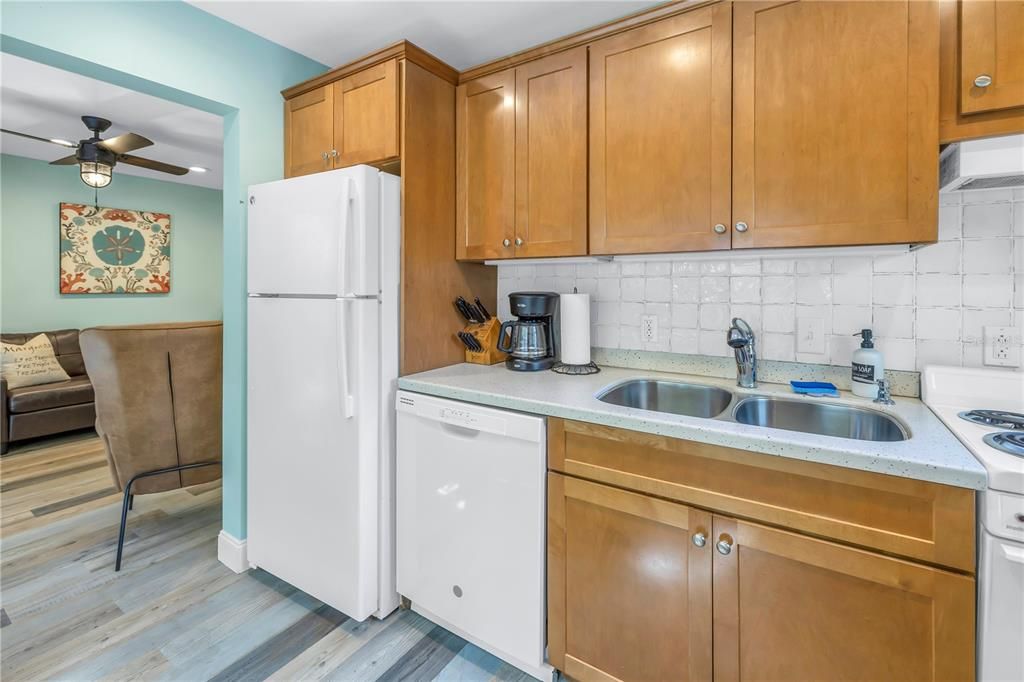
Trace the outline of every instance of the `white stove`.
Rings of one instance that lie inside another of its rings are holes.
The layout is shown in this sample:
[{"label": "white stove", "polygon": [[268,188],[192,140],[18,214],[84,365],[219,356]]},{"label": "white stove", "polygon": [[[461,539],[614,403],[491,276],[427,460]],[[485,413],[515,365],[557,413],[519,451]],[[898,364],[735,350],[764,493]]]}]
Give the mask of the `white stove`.
[{"label": "white stove", "polygon": [[928,406],[987,469],[988,489],[978,495],[978,679],[983,682],[999,680],[1024,680],[1024,565],[1024,373],[1000,370],[934,366],[926,368],[922,376],[922,399]]}]

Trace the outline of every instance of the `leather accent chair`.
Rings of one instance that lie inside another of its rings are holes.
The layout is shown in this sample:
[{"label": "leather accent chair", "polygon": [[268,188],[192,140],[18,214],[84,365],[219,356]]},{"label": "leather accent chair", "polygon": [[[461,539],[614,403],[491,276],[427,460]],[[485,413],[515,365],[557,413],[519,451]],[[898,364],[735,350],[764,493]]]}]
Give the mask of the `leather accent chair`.
[{"label": "leather accent chair", "polygon": [[222,325],[219,321],[88,328],[81,332],[81,348],[96,394],[96,428],[104,444],[113,481],[124,494],[115,571],[120,569],[127,516],[135,494],[157,493],[212,481],[221,476],[222,438]]},{"label": "leather accent chair", "polygon": [[[9,389],[7,380],[0,376],[0,455],[8,452],[10,442],[61,433],[67,431],[91,427],[95,421],[94,394],[81,353],[79,341],[79,332],[76,328],[44,332],[53,347],[57,360],[71,378],[65,381]],[[0,335],[4,343],[22,345],[42,332],[27,333],[8,333]]]}]

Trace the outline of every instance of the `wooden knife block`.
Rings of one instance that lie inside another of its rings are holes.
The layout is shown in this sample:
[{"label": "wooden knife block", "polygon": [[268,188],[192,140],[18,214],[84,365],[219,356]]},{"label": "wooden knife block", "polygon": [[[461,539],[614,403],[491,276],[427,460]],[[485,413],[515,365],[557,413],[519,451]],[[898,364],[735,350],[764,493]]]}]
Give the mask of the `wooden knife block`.
[{"label": "wooden knife block", "polygon": [[495,316],[482,323],[471,323],[464,327],[463,331],[474,336],[485,350],[477,352],[466,349],[465,354],[466,362],[478,364],[491,365],[503,362],[507,354],[497,350],[497,344],[499,337],[501,323]]}]

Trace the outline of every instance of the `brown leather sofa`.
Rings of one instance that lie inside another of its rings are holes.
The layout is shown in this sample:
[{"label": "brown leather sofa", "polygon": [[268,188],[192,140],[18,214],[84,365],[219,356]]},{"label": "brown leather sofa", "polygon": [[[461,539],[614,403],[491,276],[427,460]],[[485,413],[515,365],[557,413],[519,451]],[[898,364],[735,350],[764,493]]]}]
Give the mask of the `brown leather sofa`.
[{"label": "brown leather sofa", "polygon": [[[44,332],[51,342],[58,361],[71,378],[66,381],[9,389],[6,379],[0,378],[0,454],[6,454],[10,442],[85,428],[92,427],[95,421],[94,392],[83,361],[79,343],[79,332],[76,328]],[[0,339],[5,343],[22,345],[36,336],[41,332],[1,334]]]},{"label": "brown leather sofa", "polygon": [[81,348],[96,394],[96,428],[104,444],[114,484],[124,492],[122,515],[115,570],[120,568],[126,521],[135,494],[156,493],[212,481],[221,476],[222,428],[222,324],[218,321],[87,328],[81,332]]}]

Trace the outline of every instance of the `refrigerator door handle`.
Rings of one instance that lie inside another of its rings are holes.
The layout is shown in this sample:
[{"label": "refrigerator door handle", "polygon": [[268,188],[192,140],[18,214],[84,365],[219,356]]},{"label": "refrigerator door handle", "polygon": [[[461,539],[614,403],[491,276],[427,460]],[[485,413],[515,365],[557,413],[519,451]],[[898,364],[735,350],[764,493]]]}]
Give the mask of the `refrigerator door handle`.
[{"label": "refrigerator door handle", "polygon": [[338,333],[337,358],[337,375],[342,416],[345,420],[354,417],[354,401],[349,389],[347,328],[346,319],[348,300],[340,298],[337,302],[338,308]]},{"label": "refrigerator door handle", "polygon": [[351,180],[343,177],[341,189],[341,219],[338,236],[337,269],[337,294],[342,295],[349,293],[346,289],[346,284],[349,228],[349,218],[351,202]]}]

